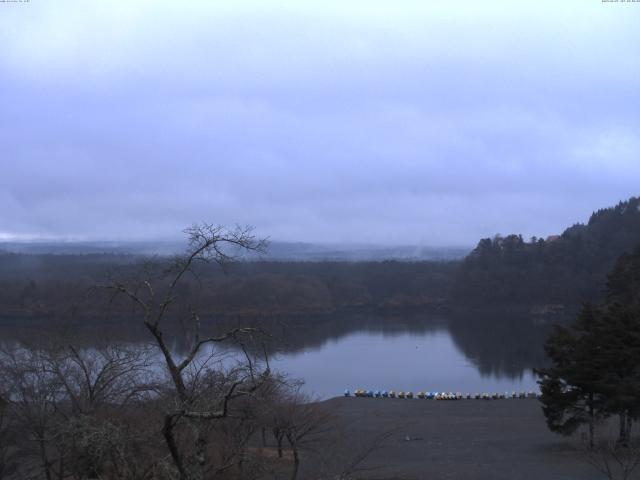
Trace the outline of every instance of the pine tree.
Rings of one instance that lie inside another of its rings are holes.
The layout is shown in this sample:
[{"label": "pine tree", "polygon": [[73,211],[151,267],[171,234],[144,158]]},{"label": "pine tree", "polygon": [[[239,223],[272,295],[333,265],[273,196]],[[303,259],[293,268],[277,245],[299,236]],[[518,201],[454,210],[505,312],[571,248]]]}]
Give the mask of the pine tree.
[{"label": "pine tree", "polygon": [[572,434],[581,424],[588,424],[591,443],[593,439],[595,421],[599,418],[617,415],[620,421],[619,442],[628,443],[632,422],[640,418],[640,247],[632,254],[626,254],[620,257],[608,279],[607,303],[598,309],[586,304],[574,324],[569,328],[557,327],[548,338],[545,350],[553,366],[537,371],[542,394],[541,399],[548,426],[552,431],[564,434]]},{"label": "pine tree", "polygon": [[620,257],[608,279],[607,303],[604,315],[604,327],[599,333],[608,346],[601,354],[602,360],[608,367],[603,390],[607,400],[606,407],[609,413],[620,417],[619,442],[628,443],[632,422],[640,418],[640,247],[631,254],[626,254]]},{"label": "pine tree", "polygon": [[590,305],[585,305],[580,313],[576,322],[571,328],[556,327],[545,345],[545,350],[552,363],[551,367],[537,370],[542,395],[541,400],[548,427],[552,431],[566,435],[574,433],[580,425],[587,424],[589,427],[589,442],[593,443],[595,421],[604,414],[604,400],[601,394],[602,386],[602,375],[606,368],[601,361],[600,352],[602,348],[602,341],[595,332],[602,319],[600,312]]}]

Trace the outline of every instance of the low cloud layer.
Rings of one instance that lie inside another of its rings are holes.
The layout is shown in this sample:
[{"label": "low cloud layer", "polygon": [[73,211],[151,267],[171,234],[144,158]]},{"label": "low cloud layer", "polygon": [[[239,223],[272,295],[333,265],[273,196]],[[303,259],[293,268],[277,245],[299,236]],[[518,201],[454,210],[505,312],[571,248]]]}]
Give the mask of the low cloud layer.
[{"label": "low cloud layer", "polygon": [[640,5],[578,0],[529,2],[221,2],[40,2],[0,4],[0,145],[0,238],[152,239],[173,237],[194,221],[253,224],[261,234],[280,240],[441,245],[472,245],[480,236],[516,232],[526,235],[549,235],[578,220],[584,221],[593,210],[640,193],[640,33]]}]

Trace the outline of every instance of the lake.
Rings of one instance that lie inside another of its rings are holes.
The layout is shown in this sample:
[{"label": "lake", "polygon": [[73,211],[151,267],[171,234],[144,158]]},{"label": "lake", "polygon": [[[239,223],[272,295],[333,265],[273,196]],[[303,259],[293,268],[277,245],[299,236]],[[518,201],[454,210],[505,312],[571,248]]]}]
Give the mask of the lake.
[{"label": "lake", "polygon": [[[359,388],[375,390],[490,392],[537,390],[536,378],[531,367],[540,365],[541,339],[530,336],[528,332],[509,331],[510,338],[502,340],[504,333],[494,326],[486,325],[490,335],[473,335],[472,327],[456,324],[448,319],[420,318],[406,319],[371,319],[367,321],[347,319],[352,328],[336,334],[334,325],[332,336],[317,340],[310,346],[300,345],[294,350],[277,355],[271,362],[272,368],[304,381],[304,391],[323,399],[343,394],[344,390]],[[518,344],[530,346],[530,352],[520,347],[513,349]],[[461,328],[464,334],[458,335]]]},{"label": "lake", "polygon": [[[461,315],[447,314],[437,315],[420,313],[368,314],[343,314],[278,318],[269,323],[264,319],[242,319],[240,325],[256,326],[269,331],[276,344],[267,346],[272,351],[270,364],[273,370],[287,374],[289,378],[304,381],[304,391],[317,398],[324,399],[341,395],[347,389],[414,391],[447,391],[467,393],[527,391],[538,389],[532,369],[544,365],[545,358],[542,346],[548,330],[526,316],[492,312],[474,313]],[[101,329],[89,327],[86,332],[85,347],[92,348],[92,338],[148,345],[151,340],[139,323],[113,329],[108,333],[100,333]],[[167,330],[166,335],[175,339],[174,351],[178,354],[186,348],[177,330]],[[221,356],[234,364],[238,356],[234,349],[222,348]],[[207,327],[224,331],[233,327],[213,321]],[[201,358],[206,358],[212,350],[204,349]],[[162,368],[161,357],[158,353],[158,368]],[[257,352],[263,352],[261,343]],[[8,340],[11,335],[2,335]]]}]

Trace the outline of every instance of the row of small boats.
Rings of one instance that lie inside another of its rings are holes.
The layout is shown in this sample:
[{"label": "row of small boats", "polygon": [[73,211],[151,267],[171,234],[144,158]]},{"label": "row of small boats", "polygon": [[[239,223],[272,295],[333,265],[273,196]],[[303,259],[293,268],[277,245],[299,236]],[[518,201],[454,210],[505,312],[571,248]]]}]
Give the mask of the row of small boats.
[{"label": "row of small boats", "polygon": [[490,393],[435,392],[430,391],[428,392],[421,391],[415,394],[410,391],[401,391],[371,390],[355,389],[353,393],[346,389],[343,396],[348,397],[393,398],[408,399],[418,398],[419,399],[442,400],[482,399],[486,400],[495,399],[520,398],[518,399],[531,398],[539,398],[540,393],[531,391],[527,392],[523,391],[518,392]]}]

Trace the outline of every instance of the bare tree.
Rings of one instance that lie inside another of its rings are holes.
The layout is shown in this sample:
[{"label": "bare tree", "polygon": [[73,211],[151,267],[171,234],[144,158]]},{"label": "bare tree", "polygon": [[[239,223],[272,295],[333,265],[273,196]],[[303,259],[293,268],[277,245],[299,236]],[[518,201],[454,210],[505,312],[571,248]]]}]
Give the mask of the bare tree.
[{"label": "bare tree", "polygon": [[106,342],[102,347],[94,346],[88,349],[80,349],[71,340],[63,339],[41,353],[45,371],[58,379],[70,403],[69,408],[75,414],[88,414],[102,406],[122,406],[135,400],[139,400],[158,389],[158,379],[154,378],[152,366],[153,360],[150,350],[139,345],[132,346]]},{"label": "bare tree", "polygon": [[0,391],[0,480],[10,477],[17,469],[17,462],[15,446],[15,438],[16,432],[9,423],[9,417],[8,412],[9,402],[5,399],[2,391]]},{"label": "bare tree", "polygon": [[[207,422],[230,417],[230,403],[243,396],[252,395],[270,375],[269,368],[257,372],[256,364],[249,361],[229,372],[211,368],[207,362],[201,362],[199,357],[208,347],[228,341],[241,341],[243,337],[259,335],[259,331],[252,328],[236,328],[219,335],[202,336],[200,315],[192,305],[179,304],[180,288],[188,274],[198,278],[199,267],[213,263],[224,268],[242,251],[263,252],[266,244],[254,236],[251,228],[228,229],[221,226],[205,224],[193,226],[185,231],[189,241],[186,253],[175,257],[171,265],[159,274],[148,268],[143,270],[139,276],[131,281],[113,281],[103,286],[117,296],[125,296],[135,305],[145,327],[152,337],[164,360],[164,366],[170,379],[167,392],[172,397],[165,412],[162,432],[180,480],[201,480],[211,471],[215,472],[221,469],[211,466],[211,453],[208,445]],[[164,330],[164,322],[173,313],[185,325],[188,321],[190,329],[185,352],[182,356],[173,351]]]},{"label": "bare tree", "polygon": [[[300,385],[270,371],[264,332],[257,328],[243,327],[207,331],[192,291],[193,284],[202,285],[203,270],[214,263],[224,268],[243,250],[262,251],[265,243],[254,238],[249,228],[229,230],[211,225],[197,225],[187,230],[189,245],[186,253],[170,260],[156,259],[112,276],[98,291],[108,294],[110,308],[122,308],[137,317],[152,339],[150,348],[102,340],[88,344],[72,334],[44,335],[35,342],[4,345],[0,349],[0,477],[41,480],[84,480],[95,479],[152,480],[257,479],[272,475],[299,478],[302,463],[306,472],[314,471],[311,459],[334,426],[329,412],[301,392]],[[280,457],[285,450],[291,463],[257,447],[261,435],[264,448],[269,429],[275,433]],[[228,343],[236,347],[229,354]]]},{"label": "bare tree", "polygon": [[[50,338],[37,345],[19,344],[4,346],[0,354],[0,382],[7,390],[2,414],[10,419],[13,434],[8,450],[20,459],[18,477],[55,479],[74,478],[94,478],[103,472],[116,470],[119,465],[121,472],[144,469],[150,463],[136,458],[125,458],[113,447],[120,446],[134,452],[132,437],[141,437],[149,421],[141,424],[126,417],[134,411],[140,418],[142,400],[148,408],[151,397],[147,393],[156,389],[147,383],[152,376],[146,349],[111,344],[102,348],[80,348],[68,338]],[[117,476],[124,479],[145,478],[137,474],[123,473]],[[136,434],[125,440],[127,427]]]},{"label": "bare tree", "polygon": [[292,480],[296,479],[299,472],[301,457],[301,450],[310,448],[320,435],[333,429],[333,414],[325,407],[317,403],[312,403],[312,399],[298,388],[282,400],[281,411],[284,419],[283,424],[283,431],[292,452],[293,460]]},{"label": "bare tree", "polygon": [[66,470],[79,477],[97,478],[104,476],[106,472],[117,473],[118,478],[127,479],[144,478],[156,469],[156,461],[142,461],[128,453],[136,451],[136,445],[151,444],[149,429],[138,421],[131,422],[131,413],[136,412],[138,416],[158,392],[158,380],[153,370],[153,361],[150,350],[139,345],[132,346],[108,343],[103,346],[81,349],[67,341],[52,347],[43,354],[46,371],[59,380],[65,400],[64,405],[59,402],[58,414],[64,420],[58,428],[58,444],[64,446]]},{"label": "bare tree", "polygon": [[271,396],[264,404],[265,410],[263,418],[274,439],[278,458],[291,464],[289,478],[294,480],[300,477],[319,479],[326,478],[343,479],[354,478],[361,473],[375,469],[375,467],[362,467],[372,454],[382,448],[385,443],[397,430],[395,429],[383,432],[375,436],[369,441],[361,442],[350,435],[348,427],[337,413],[322,403],[318,402],[303,392],[301,383],[283,380],[276,384]]},{"label": "bare tree", "polygon": [[47,373],[46,363],[39,351],[16,347],[4,348],[2,352],[2,368],[0,372],[0,382],[7,390],[8,411],[10,412],[14,428],[20,433],[17,446],[24,461],[20,469],[20,475],[28,479],[34,469],[41,471],[46,479],[62,478],[60,471],[60,464],[63,454],[60,448],[56,427],[58,422],[58,404],[61,398],[62,387],[58,378]]},{"label": "bare tree", "polygon": [[114,411],[104,411],[102,415],[82,415],[72,418],[60,428],[61,440],[65,444],[66,460],[66,470],[73,478],[86,479],[107,479],[116,478],[126,480],[170,479],[172,468],[162,454],[162,446],[157,437],[157,432],[161,426],[155,414],[150,414],[143,407],[129,410],[118,409]]},{"label": "bare tree", "polygon": [[628,480],[630,479],[640,463],[640,439],[636,438],[624,443],[619,442],[614,436],[610,436],[599,439],[592,444],[583,442],[581,445],[581,450],[583,457],[591,466],[604,475],[610,480]]}]

